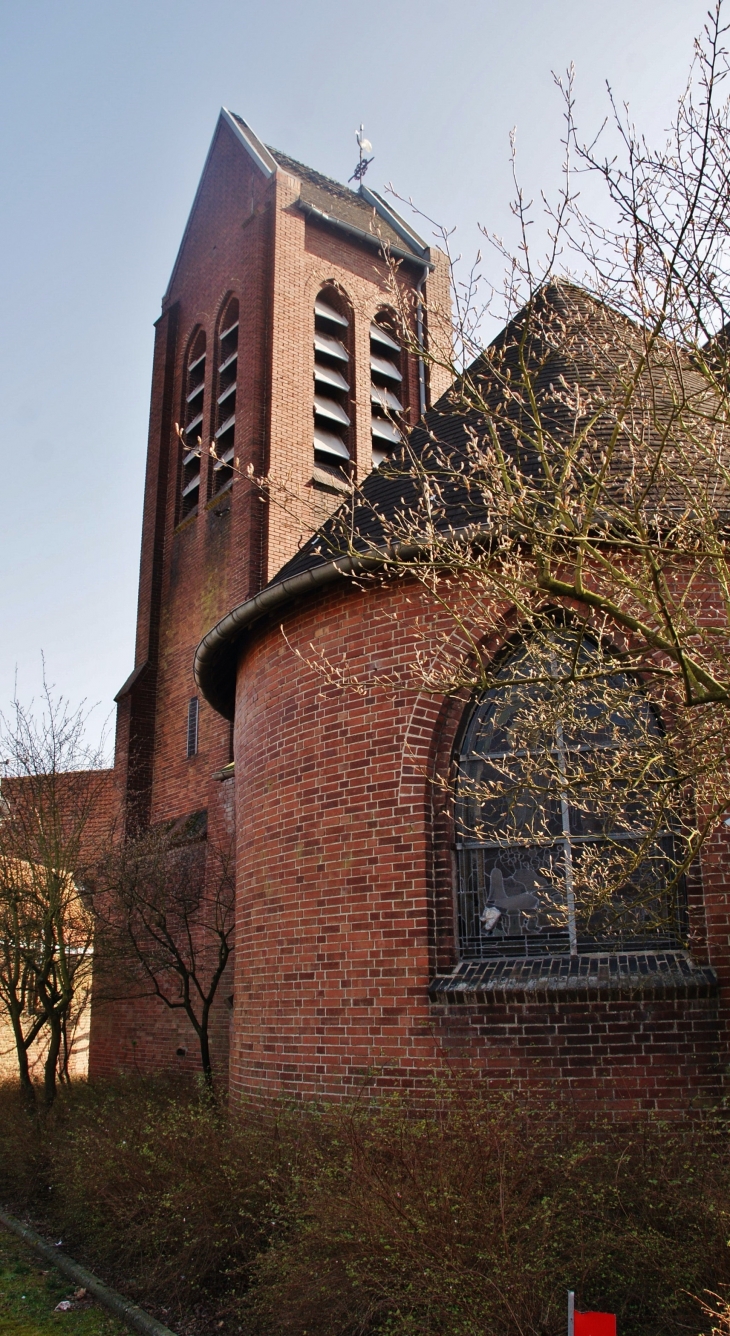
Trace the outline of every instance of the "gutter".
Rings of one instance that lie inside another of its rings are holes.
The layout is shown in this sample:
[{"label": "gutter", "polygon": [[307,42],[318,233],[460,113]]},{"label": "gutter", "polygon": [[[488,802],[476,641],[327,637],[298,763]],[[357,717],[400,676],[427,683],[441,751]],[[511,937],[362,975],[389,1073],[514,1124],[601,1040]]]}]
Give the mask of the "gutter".
[{"label": "gutter", "polygon": [[[424,544],[403,544],[392,547],[373,548],[363,555],[350,555],[330,560],[279,582],[268,585],[252,598],[235,608],[209,631],[197,647],[193,665],[194,679],[201,693],[209,704],[226,719],[233,721],[235,714],[235,682],[240,643],[243,633],[267,615],[276,611],[286,604],[333,584],[339,579],[375,570],[393,560],[408,560],[418,557],[424,550]],[[472,541],[480,531],[479,526],[469,525],[451,532],[453,542]]]},{"label": "gutter", "polygon": [[409,261],[432,271],[435,267],[431,261],[402,248],[385,241],[376,234],[368,232],[327,213],[306,201],[299,199],[298,204],[301,210],[316,221],[335,228],[380,251],[387,251],[397,259]]},{"label": "gutter", "polygon": [[358,193],[380,216],[384,218],[403,239],[414,248],[423,260],[429,260],[429,247],[405,222],[388,204],[377,192],[369,189],[363,180],[361,180]]},{"label": "gutter", "polygon": [[193,667],[194,679],[201,693],[217,712],[232,721],[235,713],[235,671],[238,654],[236,644],[243,631],[286,603],[305,596],[344,577],[376,568],[388,559],[384,549],[363,557],[348,556],[329,561],[266,587],[253,597],[237,607],[210,630],[197,647]]}]

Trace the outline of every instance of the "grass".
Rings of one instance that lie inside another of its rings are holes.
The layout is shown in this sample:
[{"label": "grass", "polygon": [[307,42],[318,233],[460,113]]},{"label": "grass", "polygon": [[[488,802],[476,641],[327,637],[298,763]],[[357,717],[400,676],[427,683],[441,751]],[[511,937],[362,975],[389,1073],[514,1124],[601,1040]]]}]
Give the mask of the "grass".
[{"label": "grass", "polygon": [[97,1305],[89,1303],[61,1313],[54,1311],[59,1301],[72,1297],[75,1287],[54,1268],[49,1268],[27,1246],[0,1227],[0,1336],[123,1336],[128,1336],[127,1329]]}]

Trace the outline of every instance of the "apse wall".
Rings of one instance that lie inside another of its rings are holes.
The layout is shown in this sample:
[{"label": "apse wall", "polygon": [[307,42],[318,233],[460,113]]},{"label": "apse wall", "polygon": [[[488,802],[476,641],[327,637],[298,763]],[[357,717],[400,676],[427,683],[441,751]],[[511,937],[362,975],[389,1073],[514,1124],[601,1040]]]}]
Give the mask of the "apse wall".
[{"label": "apse wall", "polygon": [[[435,770],[444,774],[464,714],[464,704],[378,687],[364,692],[330,683],[312,664],[318,656],[366,680],[400,671],[413,659],[423,607],[405,579],[359,589],[345,579],[291,607],[251,632],[238,665],[235,736],[238,901],[231,1076],[233,1098],[280,1096],[340,1098],[394,1088],[429,1091],[434,1074],[466,1070],[492,1090],[540,1088],[624,1115],[641,1110],[671,1113],[717,1100],[727,1056],[727,1013],[720,1000],[728,978],[727,843],[724,832],[709,846],[703,875],[704,906],[699,879],[690,895],[693,959],[673,970],[658,962],[595,974],[549,980],[529,976],[529,966],[484,983],[454,987],[458,962],[454,928],[453,835],[442,791],[430,782]],[[429,631],[438,632],[440,613],[430,610]]]}]

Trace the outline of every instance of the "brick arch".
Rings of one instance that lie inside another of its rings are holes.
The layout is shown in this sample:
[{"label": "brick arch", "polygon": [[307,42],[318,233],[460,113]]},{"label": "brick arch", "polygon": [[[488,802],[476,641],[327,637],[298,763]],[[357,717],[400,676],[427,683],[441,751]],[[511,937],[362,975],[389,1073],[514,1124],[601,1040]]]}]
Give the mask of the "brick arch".
[{"label": "brick arch", "polygon": [[341,278],[330,270],[311,268],[303,279],[303,290],[306,302],[312,303],[321,290],[328,287],[335,288],[340,296],[347,302],[350,309],[354,305],[353,298],[344,285]]},{"label": "brick arch", "polygon": [[183,350],[183,357],[186,360],[190,353],[196,340],[201,334],[205,336],[207,343],[207,331],[205,322],[200,319],[196,319],[189,327],[188,333],[186,338],[182,344]]},{"label": "brick arch", "polygon": [[[454,838],[453,793],[454,767],[462,739],[472,715],[477,695],[465,689],[452,697],[437,701],[422,692],[414,700],[404,732],[399,789],[399,801],[413,801],[416,783],[426,781],[432,844],[432,902],[434,956],[440,968],[450,968],[458,958],[455,928],[456,914],[455,900],[456,874],[453,852]],[[493,663],[516,646],[524,623],[517,610],[512,606],[504,612],[497,625],[486,634],[480,643],[484,661]],[[687,875],[686,906],[690,921],[690,936],[705,959],[707,930],[701,872],[698,866]],[[546,599],[541,610],[546,615],[571,611],[585,621],[586,629],[598,639],[606,640],[607,623],[595,610],[574,600],[555,601]],[[617,626],[612,641],[616,646],[629,646],[634,638]],[[464,656],[474,662],[474,653],[469,645]],[[444,645],[431,661],[435,665]],[[442,779],[442,785],[435,784],[438,777]],[[430,720],[430,743],[427,747]]]},{"label": "brick arch", "polygon": [[222,320],[230,301],[235,297],[240,300],[234,285],[227,287],[215,308],[214,325],[216,332],[221,328]]}]

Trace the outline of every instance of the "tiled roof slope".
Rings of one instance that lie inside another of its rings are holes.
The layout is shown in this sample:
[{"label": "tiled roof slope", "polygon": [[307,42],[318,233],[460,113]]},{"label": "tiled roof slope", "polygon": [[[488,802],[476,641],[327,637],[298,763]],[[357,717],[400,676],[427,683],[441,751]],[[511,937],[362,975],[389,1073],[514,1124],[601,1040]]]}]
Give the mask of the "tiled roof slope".
[{"label": "tiled roof slope", "polygon": [[390,245],[411,250],[416,255],[416,250],[358,193],[287,156],[271,146],[267,146],[272,155],[283,169],[301,181],[301,199],[306,203],[343,222],[380,237]]},{"label": "tiled roof slope", "polygon": [[[587,406],[606,405],[591,435],[598,444],[613,430],[615,408],[630,364],[643,352],[644,331],[576,286],[560,280],[547,285],[535,302],[539,309],[523,352],[530,370],[542,421],[556,439],[568,439],[576,430],[576,418],[571,405],[574,390],[581,389]],[[678,402],[696,401],[690,408],[695,429],[704,400],[711,420],[712,410],[707,384],[676,345],[660,344],[634,397],[629,425],[636,436],[649,442],[658,425],[676,411]],[[526,317],[524,310],[495,338],[489,350],[474,362],[467,373],[479,386],[485,406],[496,410],[491,424],[497,426],[506,449],[520,456],[520,467],[527,472],[538,469],[536,456],[525,453],[525,442],[531,426],[517,397],[505,402],[504,379],[510,370],[519,384],[518,345]],[[357,505],[351,530],[361,551],[384,540],[384,528],[398,513],[418,503],[409,465],[396,459],[371,473],[361,484],[362,503]],[[457,466],[471,433],[483,439],[487,430],[487,414],[454,409],[450,391],[426,415],[425,424],[410,433],[409,448],[436,478],[445,455]],[[338,513],[274,576],[271,586],[340,555]],[[443,490],[444,502],[443,527],[484,526],[486,517],[467,489],[456,486],[452,467]],[[627,453],[616,452],[612,476],[618,490],[630,466]],[[719,510],[728,511],[729,498],[716,495]],[[499,380],[490,371],[490,357],[499,361]],[[672,497],[656,495],[654,501],[671,505]],[[510,428],[512,422],[523,430],[513,437]]]},{"label": "tiled roof slope", "polygon": [[[646,332],[572,284],[560,280],[547,285],[534,300],[530,320],[525,310],[516,316],[468,371],[479,384],[484,410],[460,411],[448,391],[410,434],[408,444],[422,471],[439,482],[443,506],[436,523],[444,530],[470,528],[487,532],[491,523],[477,487],[470,491],[468,480],[472,466],[467,460],[470,437],[485,439],[488,427],[499,432],[505,450],[521,454],[520,468],[537,471],[537,459],[525,445],[530,425],[529,412],[516,394],[505,394],[505,381],[512,372],[512,389],[519,385],[518,344],[529,367],[541,419],[558,445],[583,425],[570,402],[580,400],[583,414],[600,405],[603,410],[588,434],[588,452],[592,440],[599,442],[611,432],[626,376],[642,353]],[[255,597],[231,612],[200,642],[195,661],[196,680],[207,700],[226,717],[233,718],[235,676],[238,648],[247,627],[290,599],[308,596],[335,576],[337,559],[353,552],[368,555],[394,538],[391,526],[402,511],[410,511],[417,526],[420,506],[412,467],[401,455],[371,473],[361,484],[352,518],[343,505]],[[643,371],[631,410],[634,436],[649,445],[678,403],[690,401],[693,431],[701,430],[703,408],[708,431],[712,431],[713,405],[706,383],[677,345],[657,344],[649,366]],[[620,493],[633,463],[641,470],[642,458],[631,459],[628,449],[614,455],[610,481]],[[730,501],[717,477],[724,471],[707,467],[706,486],[718,513],[730,515]],[[686,506],[686,494],[671,496],[671,476],[662,496],[647,490],[647,505],[661,504],[665,511]],[[691,460],[692,485],[702,485],[701,459]],[[715,440],[715,449],[723,449],[724,441]],[[409,526],[399,526],[402,540]]]},{"label": "tiled roof slope", "polygon": [[[286,172],[298,178],[302,182],[300,197],[303,203],[311,206],[333,219],[381,239],[400,253],[411,253],[422,262],[428,258],[428,249],[424,244],[416,245],[409,241],[407,224],[399,232],[363,195],[299,162],[271,146],[262,146],[258,140],[260,149],[265,148]],[[226,111],[228,115],[239,125],[250,143],[252,130],[236,112]]]}]

